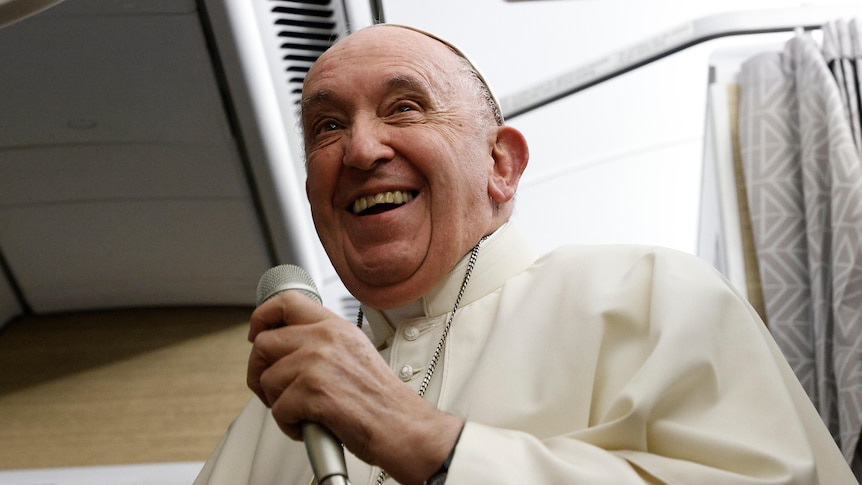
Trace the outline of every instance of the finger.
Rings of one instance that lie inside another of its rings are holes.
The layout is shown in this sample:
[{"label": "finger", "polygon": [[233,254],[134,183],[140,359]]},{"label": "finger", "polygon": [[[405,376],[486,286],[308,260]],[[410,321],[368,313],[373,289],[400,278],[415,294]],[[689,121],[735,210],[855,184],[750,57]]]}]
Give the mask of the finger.
[{"label": "finger", "polygon": [[294,352],[301,343],[301,339],[294,330],[286,326],[272,331],[263,332],[255,338],[249,356],[247,371],[247,385],[267,406],[271,406],[271,401],[265,392],[261,380],[262,374],[268,369],[286,356]]},{"label": "finger", "polygon": [[[303,364],[314,361],[320,357],[313,355],[321,352],[321,347],[325,347],[324,342],[331,342],[333,338],[322,337],[309,325],[297,325],[288,327],[282,327],[268,331],[262,332],[255,338],[249,356],[247,371],[247,385],[268,407],[278,397],[278,393],[288,385],[293,380],[293,376],[303,368]],[[285,370],[292,371],[281,378],[263,382],[264,374],[279,376]]]},{"label": "finger", "polygon": [[270,402],[263,390],[261,383],[261,376],[264,371],[271,366],[272,362],[268,352],[258,342],[263,339],[255,339],[255,343],[250,351],[247,369],[247,385],[267,407],[270,407]]},{"label": "finger", "polygon": [[293,354],[287,355],[263,370],[259,377],[259,388],[257,393],[268,406],[279,427],[290,437],[297,440],[302,439],[300,423],[311,421],[316,422],[322,418],[320,411],[327,407],[326,400],[333,398],[324,389],[327,378],[318,374],[317,366],[308,364],[308,360],[313,360],[313,356],[301,350]]},{"label": "finger", "polygon": [[295,441],[302,441],[303,437],[302,434],[300,421],[296,420],[292,411],[293,405],[289,403],[287,398],[282,394],[279,399],[275,400],[271,408],[272,415],[281,430],[290,438]]},{"label": "finger", "polygon": [[285,291],[277,294],[259,306],[252,314],[250,320],[250,327],[248,339],[252,343],[261,332],[287,325],[294,325],[312,323],[323,319],[331,313],[320,304],[298,291]]},{"label": "finger", "polygon": [[300,391],[296,389],[297,369],[295,365],[295,357],[291,354],[280,359],[262,371],[258,379],[259,383],[260,392],[265,398],[265,402],[269,403],[270,407],[281,398],[285,393],[292,392],[294,397],[298,397]]},{"label": "finger", "polygon": [[[290,359],[294,361],[287,363],[288,357],[265,371],[261,379],[263,387],[272,404],[271,411],[273,417],[283,431],[293,439],[298,440],[303,439],[302,424],[310,422],[323,423],[325,418],[333,413],[338,414],[337,408],[331,406],[334,396],[321,386],[324,382],[307,373],[302,371],[302,367],[309,368],[299,359]],[[295,378],[286,376],[295,374]]]}]

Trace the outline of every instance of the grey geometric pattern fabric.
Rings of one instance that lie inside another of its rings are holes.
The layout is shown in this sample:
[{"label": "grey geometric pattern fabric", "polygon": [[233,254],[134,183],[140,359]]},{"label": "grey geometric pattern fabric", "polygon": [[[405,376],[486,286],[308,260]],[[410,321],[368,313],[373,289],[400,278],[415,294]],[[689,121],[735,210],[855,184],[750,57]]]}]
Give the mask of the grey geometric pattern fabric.
[{"label": "grey geometric pattern fabric", "polygon": [[783,52],[763,54],[745,62],[740,73],[740,144],[752,222],[753,235],[759,261],[767,318],[772,333],[857,475],[862,478],[862,464],[856,456],[862,422],[862,166],[859,111],[859,70],[862,46],[858,22],[836,22],[824,27],[824,52],[806,33],[789,40]]}]

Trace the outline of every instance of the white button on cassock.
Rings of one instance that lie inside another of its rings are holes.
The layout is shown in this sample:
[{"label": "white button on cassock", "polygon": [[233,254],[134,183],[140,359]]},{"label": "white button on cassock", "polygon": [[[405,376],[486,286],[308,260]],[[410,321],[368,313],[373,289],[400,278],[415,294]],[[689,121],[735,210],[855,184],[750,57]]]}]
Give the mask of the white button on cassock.
[{"label": "white button on cassock", "polygon": [[411,380],[414,374],[413,367],[409,365],[405,365],[400,368],[398,375],[402,381],[407,382]]},{"label": "white button on cassock", "polygon": [[420,336],[421,332],[417,327],[410,325],[412,326],[407,326],[404,330],[404,336],[406,340],[410,341],[414,341]]}]

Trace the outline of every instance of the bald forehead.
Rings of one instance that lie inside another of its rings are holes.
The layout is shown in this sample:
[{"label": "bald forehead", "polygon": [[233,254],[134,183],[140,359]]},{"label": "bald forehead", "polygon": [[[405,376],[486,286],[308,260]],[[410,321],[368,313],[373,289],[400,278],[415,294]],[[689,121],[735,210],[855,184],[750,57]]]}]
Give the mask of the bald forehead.
[{"label": "bald forehead", "polygon": [[[360,39],[364,37],[388,39],[388,38],[403,39],[410,39],[411,42],[417,42],[426,44],[432,48],[441,48],[451,52],[451,48],[443,41],[423,31],[406,26],[394,24],[377,24],[359,30],[339,40],[336,44],[345,43],[353,39]],[[456,53],[452,52],[453,56]]]},{"label": "bald forehead", "polygon": [[450,68],[459,63],[460,56],[447,44],[422,32],[406,27],[383,24],[379,24],[362,29],[338,41],[324,53],[312,67],[307,78],[313,76],[320,68],[324,66],[329,58],[341,55],[353,48],[365,50],[370,54],[382,48],[390,48],[394,52],[399,51],[402,55],[419,59],[427,59],[432,55],[445,62],[451,62]]},{"label": "bald forehead", "polygon": [[[308,108],[317,104],[325,104],[338,98],[337,91],[347,82],[343,76],[346,71],[356,74],[369,70],[380,73],[392,70],[391,75],[381,78],[379,87],[389,91],[411,88],[415,91],[434,92],[433,85],[448,84],[460,70],[468,70],[459,62],[459,56],[445,44],[419,32],[406,28],[381,24],[358,31],[335,44],[320,57],[311,68],[305,79],[301,107],[303,115]],[[375,86],[362,82],[361,86],[372,90]]]},{"label": "bald forehead", "polygon": [[433,84],[439,87],[446,85],[474,93],[477,101],[484,100],[487,112],[498,125],[505,124],[497,101],[484,78],[469,58],[459,49],[447,41],[427,32],[407,26],[388,24],[380,24],[365,28],[342,39],[325,52],[311,68],[305,79],[301,109],[304,115],[304,107],[328,94],[330,89],[322,88],[319,82],[346,65],[356,66],[357,58],[366,67],[373,66],[377,69],[396,65],[400,68],[412,69],[414,73],[418,73],[429,87]]}]

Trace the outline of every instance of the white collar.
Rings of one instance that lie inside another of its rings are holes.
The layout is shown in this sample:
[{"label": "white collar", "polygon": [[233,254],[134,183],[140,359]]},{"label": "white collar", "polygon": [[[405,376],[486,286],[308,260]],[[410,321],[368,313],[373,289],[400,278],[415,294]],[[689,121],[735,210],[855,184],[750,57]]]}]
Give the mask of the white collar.
[{"label": "white collar", "polygon": [[[507,280],[530,266],[536,260],[536,255],[518,229],[510,223],[506,223],[489,236],[482,244],[470,283],[467,287],[460,304],[463,307],[501,287]],[[405,306],[396,309],[383,311],[362,305],[362,310],[373,332],[375,344],[379,346],[394,334],[394,329],[404,320],[423,317],[430,318],[446,314],[451,311],[461,286],[468,261],[468,255],[456,264],[448,274],[421,298]]]}]

